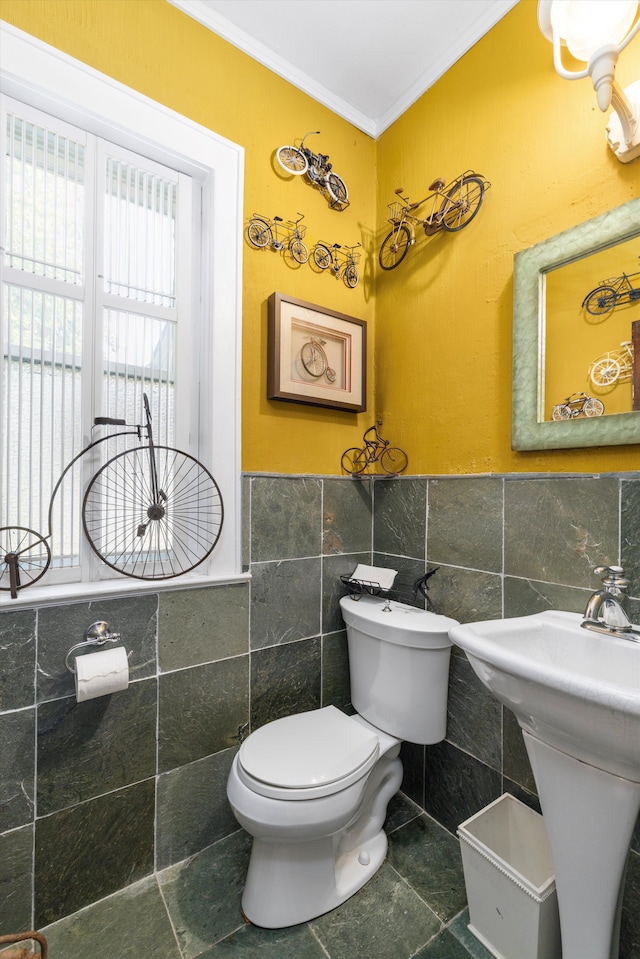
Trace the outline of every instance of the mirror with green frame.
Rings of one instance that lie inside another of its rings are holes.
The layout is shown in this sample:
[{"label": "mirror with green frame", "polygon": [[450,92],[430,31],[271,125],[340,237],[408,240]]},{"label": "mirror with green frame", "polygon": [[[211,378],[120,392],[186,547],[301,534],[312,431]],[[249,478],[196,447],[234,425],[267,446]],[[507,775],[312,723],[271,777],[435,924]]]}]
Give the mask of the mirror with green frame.
[{"label": "mirror with green frame", "polygon": [[540,243],[514,256],[514,311],[512,448],[519,450],[619,445],[640,442],[639,349],[633,345],[640,342],[640,198]]}]

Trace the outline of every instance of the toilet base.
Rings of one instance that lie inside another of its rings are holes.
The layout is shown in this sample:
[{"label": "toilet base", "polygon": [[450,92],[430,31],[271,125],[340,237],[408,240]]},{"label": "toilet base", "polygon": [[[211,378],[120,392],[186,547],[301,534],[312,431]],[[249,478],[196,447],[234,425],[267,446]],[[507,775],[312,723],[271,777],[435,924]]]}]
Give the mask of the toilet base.
[{"label": "toilet base", "polygon": [[386,834],[381,830],[359,848],[352,849],[337,858],[335,847],[341,836],[327,837],[309,842],[275,844],[254,838],[250,863],[242,901],[242,912],[253,924],[266,928],[281,928],[308,921],[334,909],[352,896],[369,881],[382,864],[386,855],[388,843]]}]

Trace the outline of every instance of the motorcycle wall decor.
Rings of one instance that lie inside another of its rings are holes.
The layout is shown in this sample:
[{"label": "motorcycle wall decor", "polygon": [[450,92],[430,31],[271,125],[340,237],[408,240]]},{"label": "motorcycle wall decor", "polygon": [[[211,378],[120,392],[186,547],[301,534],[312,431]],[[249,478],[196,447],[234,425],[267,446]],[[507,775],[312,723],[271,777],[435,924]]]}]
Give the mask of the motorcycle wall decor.
[{"label": "motorcycle wall decor", "polygon": [[340,211],[346,209],[349,205],[347,186],[342,178],[333,171],[332,165],[329,161],[329,155],[317,154],[304,145],[307,136],[316,135],[321,131],[309,131],[302,139],[299,146],[291,145],[284,145],[279,147],[276,152],[276,158],[281,167],[288,173],[304,177],[307,182],[316,187],[326,196],[331,207]]}]

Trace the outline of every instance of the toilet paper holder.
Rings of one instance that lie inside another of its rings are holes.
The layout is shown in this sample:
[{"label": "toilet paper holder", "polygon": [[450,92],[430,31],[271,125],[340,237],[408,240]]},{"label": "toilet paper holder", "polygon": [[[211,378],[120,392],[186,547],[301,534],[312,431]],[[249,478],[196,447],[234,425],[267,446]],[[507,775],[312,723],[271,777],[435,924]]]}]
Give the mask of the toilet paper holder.
[{"label": "toilet paper holder", "polygon": [[74,652],[80,649],[85,649],[90,646],[101,646],[107,643],[113,643],[118,642],[121,638],[120,632],[112,632],[108,623],[104,621],[99,621],[94,623],[85,630],[85,637],[83,641],[72,646],[69,650],[65,658],[65,665],[68,671],[75,674],[75,667],[70,664],[70,658]]}]

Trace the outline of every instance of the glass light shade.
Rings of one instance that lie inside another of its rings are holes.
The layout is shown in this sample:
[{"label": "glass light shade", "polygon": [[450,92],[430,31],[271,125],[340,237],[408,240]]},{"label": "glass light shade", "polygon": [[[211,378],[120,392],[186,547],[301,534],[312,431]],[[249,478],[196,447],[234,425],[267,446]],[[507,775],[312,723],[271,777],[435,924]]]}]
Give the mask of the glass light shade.
[{"label": "glass light shade", "polygon": [[575,59],[587,62],[595,51],[606,45],[618,45],[624,38],[633,23],[638,6],[637,0],[555,0],[551,5],[550,18],[553,31],[566,42],[568,50]]}]

